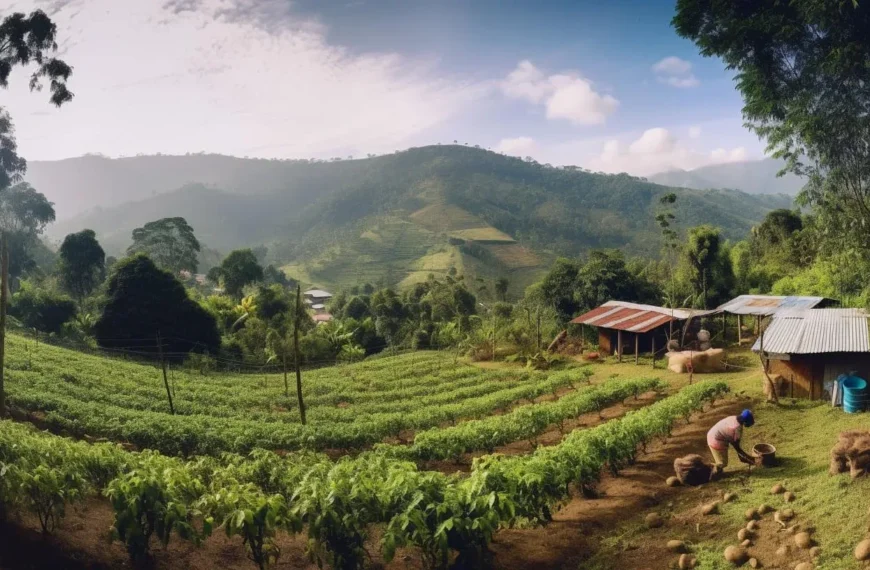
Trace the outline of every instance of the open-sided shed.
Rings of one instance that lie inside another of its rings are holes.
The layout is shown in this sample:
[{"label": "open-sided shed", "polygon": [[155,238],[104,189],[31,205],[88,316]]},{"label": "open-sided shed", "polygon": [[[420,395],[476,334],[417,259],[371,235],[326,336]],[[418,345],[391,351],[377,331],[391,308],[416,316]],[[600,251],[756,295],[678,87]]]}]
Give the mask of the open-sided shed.
[{"label": "open-sided shed", "polygon": [[853,373],[865,379],[870,378],[870,330],[868,326],[869,315],[863,309],[849,308],[831,308],[827,309],[782,309],[773,314],[770,322],[751,349],[760,354],[770,374],[779,374],[784,382],[783,388],[786,395],[802,398],[819,399],[828,397],[835,380],[839,375]]},{"label": "open-sided shed", "polygon": [[608,301],[601,306],[575,318],[570,323],[593,326],[598,329],[599,349],[603,354],[616,354],[621,357],[624,353],[626,344],[635,355],[665,349],[671,333],[677,323],[705,313],[684,309],[676,309],[618,301]]}]

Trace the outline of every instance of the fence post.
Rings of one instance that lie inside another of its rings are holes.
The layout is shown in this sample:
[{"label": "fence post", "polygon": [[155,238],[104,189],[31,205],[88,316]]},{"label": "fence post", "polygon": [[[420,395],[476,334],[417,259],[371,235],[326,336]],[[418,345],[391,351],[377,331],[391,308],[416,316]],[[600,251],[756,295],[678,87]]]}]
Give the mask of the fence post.
[{"label": "fence post", "polygon": [[164,383],[167,394],[171,415],[174,415],[174,407],[167,375],[166,362],[164,357],[160,334],[158,330],[157,337],[157,345],[162,371]]}]

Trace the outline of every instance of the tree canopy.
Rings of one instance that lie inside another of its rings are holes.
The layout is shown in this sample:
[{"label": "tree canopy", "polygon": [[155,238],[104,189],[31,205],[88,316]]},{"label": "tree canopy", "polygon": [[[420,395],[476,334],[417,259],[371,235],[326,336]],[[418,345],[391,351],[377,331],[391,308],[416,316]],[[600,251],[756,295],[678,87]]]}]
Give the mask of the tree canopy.
[{"label": "tree canopy", "polygon": [[142,352],[157,353],[157,338],[159,334],[166,353],[208,352],[215,354],[220,346],[220,338],[214,317],[188,296],[184,287],[172,274],[157,267],[151,259],[143,254],[138,254],[126,259],[118,261],[108,282],[105,307],[95,326],[97,341],[101,346],[109,348],[122,348],[139,347]]},{"label": "tree canopy", "polygon": [[105,253],[96,238],[95,232],[88,228],[79,232],[67,235],[62,244],[59,251],[59,265],[58,270],[62,287],[74,297],[79,300],[89,295],[105,279]]},{"label": "tree canopy", "polygon": [[0,227],[7,237],[10,256],[9,273],[11,277],[17,278],[25,271],[33,268],[35,264],[31,254],[32,250],[39,245],[39,236],[48,224],[55,220],[55,214],[52,203],[48,201],[44,195],[38,192],[26,183],[21,183],[0,192]]},{"label": "tree canopy", "polygon": [[184,270],[195,273],[198,266],[198,254],[200,250],[200,244],[194,234],[193,228],[181,217],[172,217],[147,223],[142,227],[134,229],[132,233],[133,244],[127,250],[127,254],[145,253],[159,266],[177,275]]},{"label": "tree canopy", "polygon": [[258,262],[256,257],[251,249],[233,250],[223,261],[218,270],[212,273],[212,278],[218,277],[222,283],[227,294],[236,298],[241,297],[242,291],[245,286],[263,280],[264,274],[263,269]]}]

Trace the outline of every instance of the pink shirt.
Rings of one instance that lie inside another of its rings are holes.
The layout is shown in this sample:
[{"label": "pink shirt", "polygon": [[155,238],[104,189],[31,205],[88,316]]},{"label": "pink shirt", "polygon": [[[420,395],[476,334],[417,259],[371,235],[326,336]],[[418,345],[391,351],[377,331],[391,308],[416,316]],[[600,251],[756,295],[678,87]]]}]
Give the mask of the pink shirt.
[{"label": "pink shirt", "polygon": [[742,426],[738,421],[737,416],[730,416],[721,420],[708,431],[707,438],[707,442],[710,447],[719,450],[727,450],[730,443],[738,442],[742,436]]}]

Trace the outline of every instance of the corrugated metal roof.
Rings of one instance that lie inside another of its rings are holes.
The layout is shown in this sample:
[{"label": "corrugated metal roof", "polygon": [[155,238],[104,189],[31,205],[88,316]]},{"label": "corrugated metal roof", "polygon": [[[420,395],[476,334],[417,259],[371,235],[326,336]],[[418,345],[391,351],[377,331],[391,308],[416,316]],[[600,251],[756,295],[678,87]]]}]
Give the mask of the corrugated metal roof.
[{"label": "corrugated metal roof", "polygon": [[303,293],[303,295],[310,296],[316,298],[321,298],[332,297],[332,294],[326,291],[317,289],[309,289]]},{"label": "corrugated metal roof", "polygon": [[[868,314],[863,309],[849,308],[839,309],[782,309],[774,315],[771,322],[763,334],[764,353],[787,354],[811,354],[845,352],[870,352],[870,331],[868,331]],[[751,350],[758,352],[761,350],[762,339],[758,339]]]},{"label": "corrugated metal roof", "polygon": [[647,332],[670,321],[684,320],[692,316],[698,316],[708,313],[704,311],[693,311],[689,309],[676,309],[618,301],[609,301],[600,306],[570,321],[575,324],[586,324],[604,328],[608,328],[633,332]]},{"label": "corrugated metal roof", "polygon": [[782,309],[811,309],[821,304],[833,300],[822,297],[798,296],[741,295],[727,302],[716,309],[717,312],[725,312],[733,314],[765,316],[774,314]]}]

